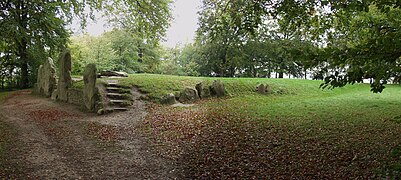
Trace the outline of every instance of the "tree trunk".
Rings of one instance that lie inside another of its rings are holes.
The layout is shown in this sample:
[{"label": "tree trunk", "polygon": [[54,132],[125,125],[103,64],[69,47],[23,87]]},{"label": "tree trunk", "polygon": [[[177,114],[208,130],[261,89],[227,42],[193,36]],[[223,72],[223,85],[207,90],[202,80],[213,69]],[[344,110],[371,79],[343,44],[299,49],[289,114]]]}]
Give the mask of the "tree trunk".
[{"label": "tree trunk", "polygon": [[23,61],[20,68],[21,68],[21,83],[20,87],[23,88],[29,88],[30,86],[29,79],[28,64],[27,62],[23,60]]},{"label": "tree trunk", "polygon": [[284,76],[284,74],[281,70],[279,73],[279,77],[277,78],[283,78]]},{"label": "tree trunk", "polygon": [[20,81],[20,85],[19,83],[20,88],[28,88],[29,86],[29,79],[28,62],[27,46],[27,42],[25,39],[21,40],[21,41],[19,45],[18,53],[20,57],[20,61],[19,66],[21,71],[20,74],[21,76]]},{"label": "tree trunk", "polygon": [[[28,88],[29,86],[29,81],[28,60],[28,55],[27,48],[28,42],[25,36],[26,35],[21,35],[21,40],[19,41],[18,54],[20,57],[20,64],[19,64],[21,72],[21,77],[20,84],[19,84],[21,88]],[[17,7],[20,10],[18,15],[19,17],[19,29],[22,33],[20,34],[27,33],[27,19],[28,21],[27,9],[25,6],[24,1],[19,1]]]},{"label": "tree trunk", "polygon": [[257,77],[257,70],[256,69],[252,64],[251,68],[252,66],[252,71],[253,71],[252,75],[253,77]]}]

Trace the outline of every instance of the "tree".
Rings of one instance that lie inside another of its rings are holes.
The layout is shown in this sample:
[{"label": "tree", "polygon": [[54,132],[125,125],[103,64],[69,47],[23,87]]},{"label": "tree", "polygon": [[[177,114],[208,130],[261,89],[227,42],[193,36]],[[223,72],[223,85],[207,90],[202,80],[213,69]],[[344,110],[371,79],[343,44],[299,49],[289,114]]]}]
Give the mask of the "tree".
[{"label": "tree", "polygon": [[[332,74],[325,78],[325,83],[324,87],[328,86],[335,87],[343,86],[349,83],[355,83],[366,77],[370,77],[375,79],[372,88],[372,92],[381,92],[384,88],[383,84],[387,83],[393,76],[399,76],[400,41],[399,12],[401,8],[401,2],[397,0],[369,0],[357,1],[345,0],[341,1],[319,0],[310,1],[290,0],[277,1],[269,0],[243,2],[234,0],[226,0],[220,5],[213,1],[204,1],[207,7],[215,7],[216,11],[205,8],[201,11],[201,15],[206,14],[211,14],[211,17],[216,16],[216,20],[217,24],[224,24],[219,18],[223,13],[237,12],[238,16],[233,15],[226,28],[235,30],[233,34],[243,40],[246,36],[255,32],[266,22],[266,18],[279,21],[280,28],[285,27],[290,30],[297,30],[301,40],[311,39],[315,44],[325,48],[316,59],[320,59],[320,63],[309,63],[318,66],[326,66],[321,69],[332,69]],[[353,40],[364,40],[358,44],[350,45],[345,38],[336,36],[342,33],[350,34]],[[223,29],[207,20],[205,21],[210,32],[219,32]],[[359,28],[358,24],[361,25],[361,31],[356,31],[347,27]],[[345,44],[335,44],[334,41],[343,43]],[[213,35],[211,39],[215,39]],[[237,16],[246,17],[241,18]]]},{"label": "tree", "polygon": [[331,36],[330,42],[326,48],[326,51],[330,52],[326,62],[334,67],[338,67],[334,74],[328,76],[325,80],[325,86],[340,87],[350,83],[360,82],[364,79],[371,78],[373,79],[371,86],[373,92],[382,92],[384,85],[393,78],[398,77],[401,71],[400,67],[401,59],[401,23],[401,9],[395,9],[391,8],[385,12],[381,12],[376,6],[371,6],[368,12],[355,12],[353,17],[349,19],[348,12],[342,12],[337,14],[335,30],[336,34]]},{"label": "tree", "polygon": [[258,12],[262,10],[259,5],[247,0],[224,0],[220,1],[208,0],[203,0],[203,5],[201,11],[199,12],[200,16],[199,21],[200,26],[197,31],[197,39],[198,45],[203,46],[203,57],[206,57],[205,61],[209,67],[210,72],[206,73],[209,75],[226,76],[234,76],[238,62],[238,50],[242,48],[243,42],[247,40],[254,33],[253,29],[256,23],[260,21],[260,17],[254,15],[254,13],[249,13],[252,11]]},{"label": "tree", "polygon": [[69,46],[72,50],[72,56],[74,66],[73,73],[80,74],[82,69],[89,63],[93,63],[97,64],[99,70],[109,70],[131,72],[144,72],[153,73],[160,59],[159,47],[152,44],[147,44],[137,35],[122,29],[113,29],[112,31],[103,33],[100,37],[94,37],[87,34],[80,36],[72,37]]},{"label": "tree", "polygon": [[[0,28],[0,40],[5,47],[1,54],[3,56],[11,55],[16,58],[16,61],[12,61],[12,66],[17,67],[20,72],[20,85],[23,89],[29,86],[29,74],[31,73],[32,67],[36,67],[38,61],[33,61],[34,55],[49,55],[63,48],[66,42],[67,42],[68,34],[64,26],[63,20],[57,16],[56,12],[59,8],[57,4],[47,3],[38,0],[26,1],[9,0],[0,2]],[[39,61],[44,59],[43,56]]]},{"label": "tree", "polygon": [[[6,0],[0,2],[0,39],[3,51],[0,54],[2,62],[6,60],[5,56],[11,55],[17,60],[11,61],[20,73],[20,87],[26,88],[30,86],[29,77],[34,78],[34,71],[39,63],[48,56],[54,56],[65,46],[69,36],[69,32],[65,29],[65,25],[71,22],[74,17],[80,18],[82,26],[84,27],[88,18],[94,18],[93,11],[102,11],[112,19],[117,19],[124,16],[118,23],[122,26],[130,27],[136,31],[141,33],[141,36],[147,41],[157,44],[158,40],[164,35],[171,16],[169,9],[170,0],[161,0],[157,1],[153,0],[104,0],[100,1],[92,0],[87,1],[73,0],[68,1],[48,0],[44,1],[40,0]],[[91,11],[87,12],[88,8]],[[132,28],[137,27],[141,29]]]},{"label": "tree", "polygon": [[162,60],[159,65],[158,69],[156,73],[165,74],[184,76],[200,76],[199,69],[200,65],[196,61],[200,59],[200,54],[197,48],[194,44],[185,44],[184,47],[177,46],[174,48],[162,48]]}]

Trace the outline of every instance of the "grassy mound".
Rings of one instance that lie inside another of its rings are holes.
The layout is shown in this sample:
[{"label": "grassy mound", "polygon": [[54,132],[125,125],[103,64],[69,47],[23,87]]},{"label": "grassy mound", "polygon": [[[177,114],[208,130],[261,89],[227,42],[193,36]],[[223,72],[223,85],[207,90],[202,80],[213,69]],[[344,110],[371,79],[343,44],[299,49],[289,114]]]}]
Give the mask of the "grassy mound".
[{"label": "grassy mound", "polygon": [[[292,94],[302,95],[316,93],[323,93],[325,92],[318,88],[322,81],[301,80],[293,79],[278,79],[256,78],[224,78],[202,77],[173,76],[169,75],[141,74],[133,74],[126,78],[120,79],[120,83],[127,86],[138,86],[142,91],[147,92],[150,98],[156,100],[156,101],[168,93],[173,93],[181,91],[186,87],[195,87],[196,83],[203,82],[210,84],[216,79],[220,80],[224,83],[226,90],[230,96],[252,95],[256,95],[255,89],[258,84],[269,84],[273,90],[273,95]],[[327,93],[332,93],[332,91],[324,91]]]}]

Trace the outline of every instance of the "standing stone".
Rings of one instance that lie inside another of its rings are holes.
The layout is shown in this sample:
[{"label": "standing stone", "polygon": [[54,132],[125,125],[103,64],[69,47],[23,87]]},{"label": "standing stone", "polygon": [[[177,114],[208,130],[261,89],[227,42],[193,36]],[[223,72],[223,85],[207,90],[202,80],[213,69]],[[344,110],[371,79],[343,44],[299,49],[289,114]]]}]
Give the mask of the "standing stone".
[{"label": "standing stone", "polygon": [[273,92],[273,91],[270,85],[266,84],[265,89],[266,87],[266,94],[272,94]]},{"label": "standing stone", "polygon": [[34,90],[36,94],[40,94],[40,96],[43,92],[42,82],[43,76],[43,65],[40,65],[38,69],[37,78],[37,80],[34,86]]},{"label": "standing stone", "polygon": [[263,84],[261,84],[257,86],[256,89],[259,94],[266,94],[266,86]]},{"label": "standing stone", "polygon": [[43,74],[45,78],[43,85],[44,93],[45,96],[50,97],[55,89],[56,89],[57,85],[56,75],[56,71],[55,66],[52,59],[50,58],[48,58],[43,67]]},{"label": "standing stone", "polygon": [[52,59],[50,58],[49,58],[45,61],[44,65],[40,65],[39,69],[38,70],[37,82],[35,90],[37,93],[43,95],[47,97],[50,97],[55,89],[56,89],[57,84],[56,79],[56,72],[54,64]]},{"label": "standing stone", "polygon": [[72,86],[71,71],[71,65],[72,67],[71,61],[71,57],[70,50],[67,49],[67,50],[62,53],[59,60],[60,62],[60,67],[59,65],[60,70],[60,74],[58,83],[57,94],[57,99],[61,101],[66,102],[68,101],[68,89]]},{"label": "standing stone", "polygon": [[260,94],[267,95],[265,94],[270,94],[272,93],[272,89],[271,88],[268,84],[264,85],[265,84],[261,84],[256,87],[256,91]]},{"label": "standing stone", "polygon": [[202,82],[201,82],[197,84],[196,85],[195,87],[198,92],[198,94],[201,99],[208,98],[211,96],[210,88],[208,86],[204,86]]},{"label": "standing stone", "polygon": [[219,80],[214,80],[212,86],[210,88],[211,94],[218,97],[222,97],[225,96],[225,91],[224,84]]},{"label": "standing stone", "polygon": [[162,97],[161,102],[162,104],[173,105],[171,104],[176,104],[176,99],[174,94],[170,93],[166,95],[167,96]]},{"label": "standing stone", "polygon": [[199,100],[199,96],[197,90],[193,88],[188,87],[184,89],[180,94],[179,101],[182,103],[189,103],[193,102],[197,100]]},{"label": "standing stone", "polygon": [[84,101],[85,105],[88,110],[93,111],[95,110],[95,108],[97,97],[97,91],[96,84],[97,72],[96,65],[94,64],[88,64],[85,69],[84,72],[84,92],[83,90],[84,97]]}]

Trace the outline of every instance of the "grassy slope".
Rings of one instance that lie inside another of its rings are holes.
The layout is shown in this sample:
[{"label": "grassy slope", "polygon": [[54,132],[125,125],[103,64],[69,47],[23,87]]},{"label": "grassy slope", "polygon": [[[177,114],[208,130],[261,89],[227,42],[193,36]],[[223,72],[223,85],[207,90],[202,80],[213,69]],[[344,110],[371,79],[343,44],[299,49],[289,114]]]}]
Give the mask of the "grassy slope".
[{"label": "grassy slope", "polygon": [[282,92],[288,94],[302,94],[316,92],[321,92],[318,88],[321,82],[317,81],[308,81],[292,79],[272,79],[250,78],[220,78],[198,77],[175,76],[167,75],[143,74],[136,74],[128,76],[130,78],[120,79],[121,84],[130,86],[134,85],[139,87],[142,91],[147,92],[151,99],[157,100],[168,93],[172,93],[181,91],[186,87],[195,87],[196,84],[200,82],[207,82],[205,83],[210,84],[216,79],[223,81],[227,91],[230,96],[235,96],[252,94],[256,94],[255,91],[256,86],[261,83],[268,84],[272,87],[273,91],[277,93]]},{"label": "grassy slope", "polygon": [[[191,109],[164,107],[156,108],[154,115],[149,121],[148,130],[163,142],[171,143],[171,153],[176,155],[184,162],[188,162],[189,174],[197,177],[204,176],[217,178],[234,177],[240,177],[249,178],[252,174],[257,176],[270,178],[275,177],[338,178],[357,177],[371,177],[374,173],[382,174],[383,171],[398,172],[401,161],[399,157],[401,130],[400,124],[401,86],[389,85],[382,94],[372,94],[368,85],[361,84],[333,90],[322,90],[318,88],[321,82],[289,79],[220,78],[233,98],[200,102],[199,106]],[[148,92],[150,97],[156,100],[167,93],[181,90],[185,86],[192,86],[201,81],[211,81],[216,78],[165,76],[160,75],[138,74],[122,81],[124,85],[135,85]],[[268,96],[257,95],[254,91],[254,87],[260,83],[268,83],[276,92],[284,88],[285,95],[276,94]],[[327,173],[318,175],[321,171]],[[176,154],[186,154],[181,156]]]}]

